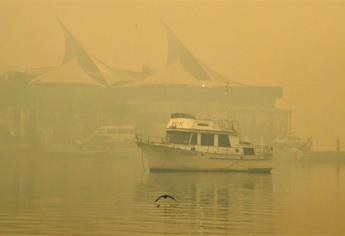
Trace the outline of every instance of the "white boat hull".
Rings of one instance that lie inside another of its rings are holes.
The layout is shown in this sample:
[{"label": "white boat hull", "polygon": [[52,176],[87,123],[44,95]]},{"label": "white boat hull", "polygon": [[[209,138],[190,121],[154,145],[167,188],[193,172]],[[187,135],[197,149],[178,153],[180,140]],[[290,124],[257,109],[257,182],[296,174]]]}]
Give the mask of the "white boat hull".
[{"label": "white boat hull", "polygon": [[272,162],[270,159],[253,155],[248,156],[240,155],[226,155],[214,153],[202,152],[198,152],[189,150],[179,149],[161,145],[138,143],[138,145],[142,150],[144,156],[151,171],[230,171],[253,172],[270,172],[272,168]]}]

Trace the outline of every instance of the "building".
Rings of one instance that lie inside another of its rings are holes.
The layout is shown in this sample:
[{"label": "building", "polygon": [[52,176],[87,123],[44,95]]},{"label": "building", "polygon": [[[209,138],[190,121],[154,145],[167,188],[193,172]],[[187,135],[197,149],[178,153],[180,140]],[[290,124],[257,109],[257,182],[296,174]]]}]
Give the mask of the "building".
[{"label": "building", "polygon": [[[259,143],[271,144],[276,135],[288,133],[291,128],[291,111],[276,108],[276,101],[283,97],[283,89],[279,87],[269,87],[245,85],[224,76],[203,63],[183,44],[169,27],[165,25],[169,47],[166,67],[159,71],[154,71],[147,69],[140,72],[116,69],[89,55],[62,23],[61,24],[65,37],[66,50],[63,61],[60,66],[39,70],[45,72],[32,80],[31,85],[47,85],[40,88],[37,96],[44,102],[39,102],[41,122],[45,126],[53,126],[62,122],[55,130],[68,133],[77,125],[81,127],[80,135],[88,131],[83,130],[107,124],[128,125],[134,125],[137,133],[150,133],[150,135],[163,135],[165,123],[172,112],[188,112],[201,118],[224,119],[233,120],[240,130],[244,140]],[[79,135],[72,135],[74,139]],[[50,117],[46,121],[44,117]]]}]

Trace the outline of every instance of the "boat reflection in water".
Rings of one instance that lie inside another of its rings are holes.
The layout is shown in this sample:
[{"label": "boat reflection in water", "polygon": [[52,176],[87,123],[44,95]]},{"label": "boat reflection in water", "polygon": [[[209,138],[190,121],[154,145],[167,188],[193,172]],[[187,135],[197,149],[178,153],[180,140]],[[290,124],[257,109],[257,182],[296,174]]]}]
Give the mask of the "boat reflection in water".
[{"label": "boat reflection in water", "polygon": [[[174,225],[190,230],[189,233],[203,232],[212,234],[217,233],[243,232],[262,233],[272,228],[273,220],[272,179],[272,175],[267,175],[243,173],[220,173],[214,172],[210,173],[190,172],[174,172],[164,173],[154,172],[149,174],[144,184],[138,186],[136,196],[140,196],[144,192],[151,194],[153,199],[161,194],[170,194],[176,198],[177,202],[171,201],[167,201],[166,205],[160,207],[161,213],[159,219],[157,216],[157,228],[164,229],[169,229],[170,233],[179,232],[177,228],[175,230]],[[135,199],[138,202],[143,201],[147,201],[148,195],[144,198]]]}]

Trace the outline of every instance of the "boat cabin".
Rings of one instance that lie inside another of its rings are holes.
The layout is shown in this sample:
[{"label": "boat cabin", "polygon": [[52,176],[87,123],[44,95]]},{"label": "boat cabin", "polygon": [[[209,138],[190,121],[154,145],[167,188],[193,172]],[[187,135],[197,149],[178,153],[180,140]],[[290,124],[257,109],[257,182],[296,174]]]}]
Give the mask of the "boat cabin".
[{"label": "boat cabin", "polygon": [[[222,120],[218,121],[212,120],[205,120],[197,119],[193,116],[188,114],[182,113],[173,113],[169,122],[166,128],[166,141],[172,144],[193,146],[195,151],[195,146],[197,146],[197,149],[201,151],[206,148],[210,151],[214,150],[218,150],[221,148],[225,149],[233,147],[237,147],[241,146],[239,135],[237,131],[233,127],[232,123],[227,121]],[[243,150],[246,155],[254,155],[255,153],[254,148],[248,147]],[[248,146],[252,144],[247,144]]]}]

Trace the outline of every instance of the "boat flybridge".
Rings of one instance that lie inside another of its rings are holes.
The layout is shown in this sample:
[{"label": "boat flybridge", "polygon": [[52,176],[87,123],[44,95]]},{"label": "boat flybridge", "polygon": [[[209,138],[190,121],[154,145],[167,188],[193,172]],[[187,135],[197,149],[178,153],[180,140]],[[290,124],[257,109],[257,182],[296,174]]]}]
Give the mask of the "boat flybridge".
[{"label": "boat flybridge", "polygon": [[166,127],[166,137],[158,138],[136,135],[138,145],[142,151],[151,171],[173,171],[177,170],[184,171],[233,171],[256,172],[270,172],[272,168],[272,153],[273,149],[268,147],[258,149],[253,144],[246,142],[241,142],[239,134],[235,129],[232,122],[221,120],[205,120],[197,119],[192,115],[184,113],[173,113]]}]

